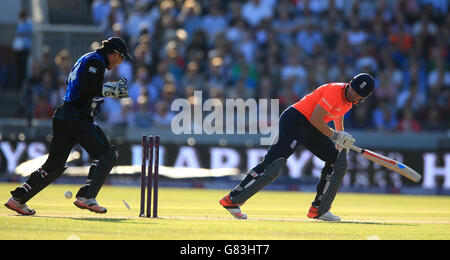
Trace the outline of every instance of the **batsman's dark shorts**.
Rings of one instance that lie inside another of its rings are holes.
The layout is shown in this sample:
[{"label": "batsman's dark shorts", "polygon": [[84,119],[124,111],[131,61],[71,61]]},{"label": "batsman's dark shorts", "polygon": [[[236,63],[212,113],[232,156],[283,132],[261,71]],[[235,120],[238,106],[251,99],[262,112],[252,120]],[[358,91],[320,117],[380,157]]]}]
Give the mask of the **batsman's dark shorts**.
[{"label": "batsman's dark shorts", "polygon": [[338,155],[338,151],[335,147],[335,144],[326,136],[314,127],[302,113],[292,107],[290,107],[284,111],[280,117],[279,126],[278,142],[271,145],[264,159],[264,163],[268,165],[275,160],[279,158],[286,158],[290,157],[298,146],[302,145],[320,159],[328,163],[334,163]]}]

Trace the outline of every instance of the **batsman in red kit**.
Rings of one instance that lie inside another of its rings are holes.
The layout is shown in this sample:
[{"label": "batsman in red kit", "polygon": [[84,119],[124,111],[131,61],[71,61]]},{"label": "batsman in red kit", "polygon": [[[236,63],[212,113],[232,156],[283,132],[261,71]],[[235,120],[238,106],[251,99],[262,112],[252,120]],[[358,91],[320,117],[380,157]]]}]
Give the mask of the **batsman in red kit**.
[{"label": "batsman in red kit", "polygon": [[[247,219],[247,215],[243,213],[240,208],[245,202],[260,190],[278,178],[288,159],[294,152],[296,148],[302,145],[316,156],[325,162],[316,191],[316,195],[307,215],[310,218],[335,222],[340,221],[340,217],[333,215],[330,211],[331,205],[338,191],[347,170],[347,152],[356,140],[350,134],[344,131],[343,117],[355,105],[362,102],[372,94],[375,82],[372,76],[366,73],[357,74],[349,83],[329,83],[321,86],[284,111],[280,117],[279,126],[278,142],[271,145],[262,162],[248,172],[245,178],[227,195],[218,202],[237,219]],[[334,124],[334,130],[327,125],[331,120]]]}]

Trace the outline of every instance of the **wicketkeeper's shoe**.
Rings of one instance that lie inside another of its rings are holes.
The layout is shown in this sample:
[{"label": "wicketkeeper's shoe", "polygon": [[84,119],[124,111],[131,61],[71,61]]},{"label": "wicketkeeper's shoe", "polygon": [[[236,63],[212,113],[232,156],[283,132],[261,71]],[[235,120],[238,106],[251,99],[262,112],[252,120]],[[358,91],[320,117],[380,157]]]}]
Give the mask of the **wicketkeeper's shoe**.
[{"label": "wicketkeeper's shoe", "polygon": [[244,204],[238,204],[232,203],[230,199],[230,195],[228,194],[219,201],[220,204],[233,216],[237,219],[247,219],[247,215],[242,213],[240,206]]},{"label": "wicketkeeper's shoe", "polygon": [[107,212],[107,209],[98,205],[97,201],[93,198],[89,199],[80,197],[78,197],[76,201],[75,200],[74,205],[81,209],[87,209],[91,211],[99,214],[103,214]]},{"label": "wicketkeeper's shoe", "polygon": [[333,215],[330,211],[329,211],[320,216],[318,216],[318,208],[311,206],[307,215],[308,218],[318,219],[323,221],[334,222],[339,222],[341,217]]},{"label": "wicketkeeper's shoe", "polygon": [[22,215],[33,215],[37,212],[35,210],[31,209],[30,210],[26,204],[22,204],[14,199],[12,196],[4,205],[8,208]]}]

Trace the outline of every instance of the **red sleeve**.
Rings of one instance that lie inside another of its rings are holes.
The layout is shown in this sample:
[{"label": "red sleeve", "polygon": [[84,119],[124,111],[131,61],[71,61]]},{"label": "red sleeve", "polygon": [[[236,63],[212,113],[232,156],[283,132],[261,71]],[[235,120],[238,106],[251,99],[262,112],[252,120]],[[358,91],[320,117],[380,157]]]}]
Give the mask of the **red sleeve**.
[{"label": "red sleeve", "polygon": [[322,97],[319,98],[318,104],[322,107],[328,112],[330,112],[333,108],[337,106],[339,102],[339,97],[337,92],[336,94],[335,88],[327,88],[323,93]]}]

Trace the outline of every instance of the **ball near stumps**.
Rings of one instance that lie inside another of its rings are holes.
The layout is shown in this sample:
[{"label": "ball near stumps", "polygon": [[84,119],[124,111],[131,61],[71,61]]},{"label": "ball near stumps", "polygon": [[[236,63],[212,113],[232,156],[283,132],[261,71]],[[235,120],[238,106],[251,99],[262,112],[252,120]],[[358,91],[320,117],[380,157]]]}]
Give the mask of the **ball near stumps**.
[{"label": "ball near stumps", "polygon": [[66,198],[67,199],[71,199],[72,197],[72,193],[70,191],[66,191],[64,195]]}]

